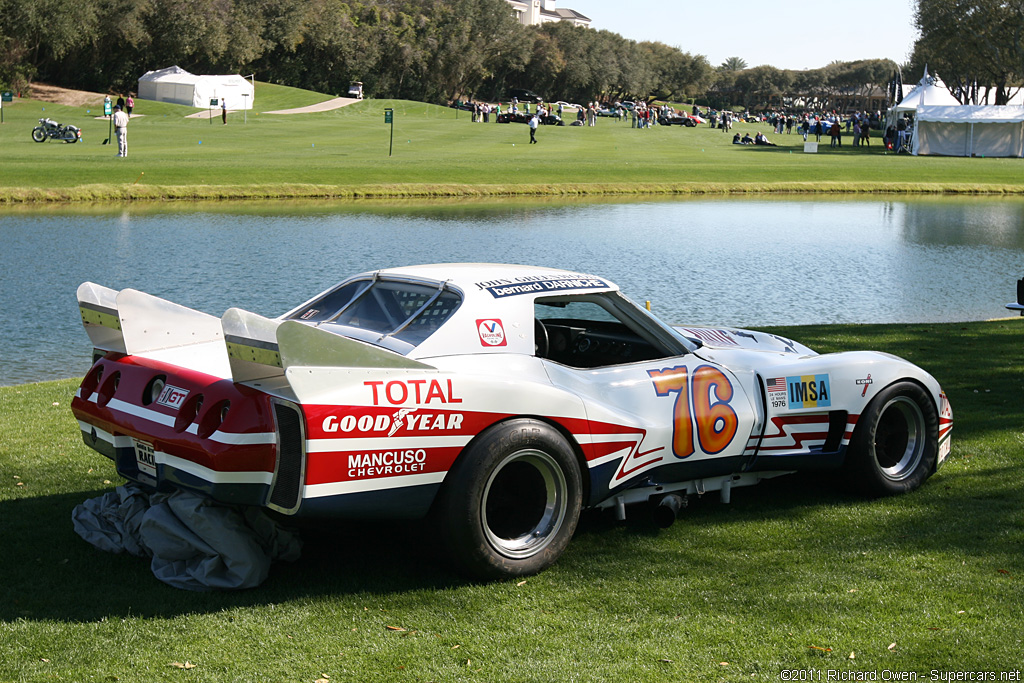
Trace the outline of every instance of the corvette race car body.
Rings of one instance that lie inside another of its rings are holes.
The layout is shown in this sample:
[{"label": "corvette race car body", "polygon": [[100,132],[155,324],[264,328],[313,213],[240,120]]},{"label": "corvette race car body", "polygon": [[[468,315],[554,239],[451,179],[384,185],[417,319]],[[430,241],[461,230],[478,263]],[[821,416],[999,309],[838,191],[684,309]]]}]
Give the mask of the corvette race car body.
[{"label": "corvette race car body", "polygon": [[848,480],[871,496],[917,488],[949,453],[950,407],[936,380],[914,365],[888,354],[865,352],[820,355],[787,338],[744,330],[668,326],[624,297],[614,284],[600,277],[536,267],[477,264],[446,264],[389,269],[356,275],[274,320],[232,308],[219,319],[131,289],[117,291],[86,282],[78,291],[82,320],[97,352],[72,405],[86,443],[114,461],[121,476],[158,490],[181,486],[225,502],[266,507],[285,515],[436,519],[453,558],[473,575],[497,576],[533,573],[551,564],[567,545],[582,507],[614,508],[623,516],[626,504],[651,501],[670,519],[687,494],[719,491],[726,502],[732,488],[796,470],[846,469]]}]

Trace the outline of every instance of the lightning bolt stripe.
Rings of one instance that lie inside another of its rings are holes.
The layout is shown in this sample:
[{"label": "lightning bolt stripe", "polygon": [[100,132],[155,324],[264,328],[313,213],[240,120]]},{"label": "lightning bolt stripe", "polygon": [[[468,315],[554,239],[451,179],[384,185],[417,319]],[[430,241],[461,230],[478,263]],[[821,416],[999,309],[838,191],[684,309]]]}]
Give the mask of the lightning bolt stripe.
[{"label": "lightning bolt stripe", "polygon": [[[766,455],[774,455],[797,452],[808,452],[813,448],[823,446],[828,436],[829,426],[828,414],[824,415],[805,415],[786,417],[771,417],[771,423],[777,430],[773,433],[766,433],[759,452]],[[847,420],[846,427],[841,441],[842,445],[848,445],[855,425],[859,416],[850,415]]]}]

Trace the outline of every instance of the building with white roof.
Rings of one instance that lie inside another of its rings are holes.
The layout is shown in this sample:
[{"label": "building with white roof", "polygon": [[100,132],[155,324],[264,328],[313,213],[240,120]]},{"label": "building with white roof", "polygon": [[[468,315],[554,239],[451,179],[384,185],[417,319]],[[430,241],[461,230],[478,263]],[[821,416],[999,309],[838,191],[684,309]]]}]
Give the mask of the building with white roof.
[{"label": "building with white roof", "polygon": [[525,25],[538,25],[546,22],[557,21],[567,21],[579,26],[590,27],[591,19],[572,9],[556,8],[556,0],[506,0],[511,6],[518,21]]}]

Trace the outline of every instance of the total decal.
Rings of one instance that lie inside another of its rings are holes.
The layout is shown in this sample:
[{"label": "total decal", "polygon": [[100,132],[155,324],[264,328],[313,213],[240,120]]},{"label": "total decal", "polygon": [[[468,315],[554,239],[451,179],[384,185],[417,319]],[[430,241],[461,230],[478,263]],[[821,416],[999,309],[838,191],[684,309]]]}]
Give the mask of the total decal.
[{"label": "total decal", "polygon": [[460,404],[464,401],[455,391],[452,379],[422,379],[394,380],[390,381],[376,380],[364,381],[363,385],[369,390],[369,398],[373,406],[388,405],[405,405],[412,404],[421,405]]}]

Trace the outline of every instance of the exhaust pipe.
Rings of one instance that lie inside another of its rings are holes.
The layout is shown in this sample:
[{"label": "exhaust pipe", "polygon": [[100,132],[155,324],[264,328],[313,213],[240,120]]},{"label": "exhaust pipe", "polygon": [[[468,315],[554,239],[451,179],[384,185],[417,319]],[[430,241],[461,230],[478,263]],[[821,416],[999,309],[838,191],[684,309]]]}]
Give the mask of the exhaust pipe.
[{"label": "exhaust pipe", "polygon": [[677,518],[679,510],[686,507],[688,502],[686,496],[673,493],[670,493],[662,497],[654,511],[655,520],[660,528],[669,528]]}]

